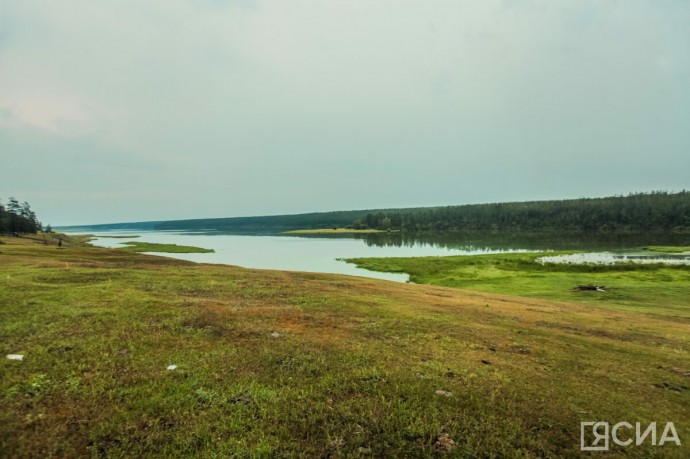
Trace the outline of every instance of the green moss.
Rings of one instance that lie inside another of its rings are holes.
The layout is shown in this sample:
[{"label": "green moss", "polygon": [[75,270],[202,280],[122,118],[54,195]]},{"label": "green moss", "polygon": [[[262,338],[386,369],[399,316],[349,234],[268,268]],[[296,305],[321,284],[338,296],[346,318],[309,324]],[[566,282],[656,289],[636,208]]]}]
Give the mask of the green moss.
[{"label": "green moss", "polygon": [[645,247],[645,251],[646,250],[663,253],[690,253],[690,246],[648,246],[650,247]]},{"label": "green moss", "polygon": [[150,243],[146,242],[135,242],[133,241],[124,243],[126,247],[121,247],[122,250],[134,252],[145,252],[168,253],[211,253],[215,250],[191,246],[184,246],[173,244]]},{"label": "green moss", "polygon": [[[686,309],[690,295],[690,266],[624,263],[608,265],[592,264],[543,264],[536,261],[539,257],[573,253],[575,252],[537,252],[468,256],[389,258],[358,258],[345,260],[363,268],[376,271],[410,274],[410,282],[556,300],[586,302],[598,304],[606,303],[618,307],[656,307],[661,304],[667,307]],[[604,285],[609,289],[604,292],[585,292],[573,290],[577,285]]]}]

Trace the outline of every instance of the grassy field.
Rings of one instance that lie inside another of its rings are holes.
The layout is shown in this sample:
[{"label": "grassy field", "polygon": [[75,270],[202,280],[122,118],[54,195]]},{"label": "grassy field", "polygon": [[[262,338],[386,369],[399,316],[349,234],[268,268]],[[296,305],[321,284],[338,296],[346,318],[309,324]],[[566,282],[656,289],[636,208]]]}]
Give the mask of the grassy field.
[{"label": "grassy field", "polygon": [[144,242],[137,242],[134,241],[130,242],[125,242],[122,247],[118,247],[118,249],[133,252],[145,252],[168,253],[213,253],[215,250],[191,246],[184,246],[173,244],[168,244]]},{"label": "grassy field", "polygon": [[[601,306],[617,310],[633,310],[658,314],[690,314],[690,266],[654,264],[646,265],[627,263],[612,265],[541,264],[536,261],[539,257],[566,254],[575,252],[535,252],[466,256],[391,258],[363,258],[346,260],[360,267],[375,271],[409,273],[411,282],[561,301],[569,301]],[[606,291],[579,291],[574,288],[582,285],[598,285],[606,287]]]},{"label": "grassy field", "polygon": [[[613,447],[608,457],[688,457],[690,450],[690,317],[687,273],[681,270],[658,273],[667,277],[647,281],[648,289],[613,288],[607,292],[571,292],[578,283],[601,283],[598,274],[540,272],[541,277],[559,276],[562,293],[534,292],[534,296],[514,296],[430,285],[410,285],[346,276],[256,270],[193,263],[113,249],[46,245],[34,240],[5,238],[0,246],[0,345],[4,354],[22,354],[24,360],[1,359],[0,457],[192,457],[580,457],[580,421],[674,422],[683,445]],[[657,281],[667,288],[654,290]]]}]

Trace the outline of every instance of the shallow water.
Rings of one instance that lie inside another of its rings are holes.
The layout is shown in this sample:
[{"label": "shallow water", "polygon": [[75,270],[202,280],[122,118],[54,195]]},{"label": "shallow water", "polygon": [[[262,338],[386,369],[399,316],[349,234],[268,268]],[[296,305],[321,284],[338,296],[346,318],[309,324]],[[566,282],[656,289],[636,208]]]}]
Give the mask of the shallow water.
[{"label": "shallow water", "polygon": [[[690,255],[661,254],[640,250],[642,245],[688,245],[688,241],[664,239],[657,236],[602,238],[583,237],[579,239],[571,236],[524,234],[466,234],[450,233],[413,235],[396,233],[381,233],[370,235],[312,235],[306,236],[229,234],[216,232],[139,231],[128,233],[123,231],[93,232],[96,237],[92,244],[104,247],[117,247],[129,241],[178,244],[214,249],[213,253],[176,254],[172,253],[154,254],[196,262],[233,265],[249,268],[331,273],[370,277],[408,283],[409,275],[401,273],[383,273],[366,270],[341,260],[345,258],[374,257],[404,257],[469,255],[570,249],[585,250],[589,253],[540,258],[541,262],[566,263],[591,263],[604,264],[622,262],[649,263],[690,264]],[[123,239],[107,237],[116,235],[140,235],[135,239]]]},{"label": "shallow water", "polygon": [[[206,233],[154,232],[130,232],[111,232],[93,233],[96,237],[92,244],[103,247],[117,247],[126,242],[132,241],[175,244],[201,247],[215,250],[215,253],[194,253],[188,254],[166,253],[152,253],[154,254],[196,262],[233,265],[251,268],[331,273],[370,277],[408,283],[409,275],[401,273],[383,273],[366,270],[340,260],[344,258],[373,257],[400,257],[466,255],[526,251],[518,249],[497,249],[468,246],[457,248],[426,243],[400,245],[368,244],[366,240],[357,238],[303,237],[272,235],[241,235]],[[125,239],[97,236],[129,235],[141,235],[137,239]]]}]

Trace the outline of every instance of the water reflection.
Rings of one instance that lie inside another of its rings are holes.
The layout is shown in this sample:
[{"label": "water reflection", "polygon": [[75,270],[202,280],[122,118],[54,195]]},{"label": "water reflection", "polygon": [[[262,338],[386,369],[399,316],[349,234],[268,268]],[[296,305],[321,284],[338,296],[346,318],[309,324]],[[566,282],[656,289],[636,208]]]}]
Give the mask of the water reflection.
[{"label": "water reflection", "polygon": [[[562,250],[581,250],[590,252],[621,251],[616,256],[639,257],[640,247],[652,245],[690,245],[690,235],[629,234],[625,235],[603,235],[524,233],[462,233],[458,232],[436,233],[396,233],[313,235],[261,234],[231,234],[223,232],[206,232],[136,231],[128,234],[141,236],[136,241],[196,246],[213,249],[214,253],[194,254],[164,254],[166,256],[204,263],[218,263],[255,268],[334,273],[373,277],[402,282],[409,280],[407,274],[374,272],[365,270],[339,260],[346,258],[375,257],[398,257],[468,255],[515,252]],[[121,231],[103,232],[94,244],[107,247],[117,247],[127,240],[104,237],[125,233]],[[677,258],[670,255],[662,258],[671,259]]]},{"label": "water reflection", "polygon": [[360,240],[369,247],[427,247],[472,252],[483,251],[487,252],[525,250],[609,250],[639,248],[652,245],[660,245],[679,246],[690,245],[690,234],[630,233],[620,233],[612,234],[600,233],[592,234],[563,232],[559,233],[517,232],[497,232],[481,232],[403,233],[399,232],[360,234],[332,234],[295,235],[292,237],[309,238],[352,238]]}]

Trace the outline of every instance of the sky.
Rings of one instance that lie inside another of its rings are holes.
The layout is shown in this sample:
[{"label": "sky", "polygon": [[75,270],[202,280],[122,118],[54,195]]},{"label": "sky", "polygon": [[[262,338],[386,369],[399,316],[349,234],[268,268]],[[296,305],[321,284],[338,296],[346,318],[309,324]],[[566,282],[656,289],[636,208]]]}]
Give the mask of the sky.
[{"label": "sky", "polygon": [[607,196],[654,190],[678,191],[690,188],[690,1],[681,0],[136,0],[0,0],[0,200],[12,197],[29,202],[44,224],[61,225],[298,213],[316,211],[404,207]]}]

